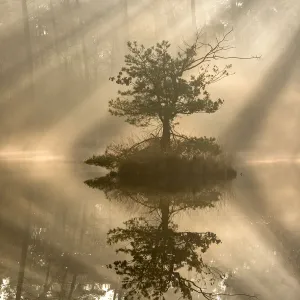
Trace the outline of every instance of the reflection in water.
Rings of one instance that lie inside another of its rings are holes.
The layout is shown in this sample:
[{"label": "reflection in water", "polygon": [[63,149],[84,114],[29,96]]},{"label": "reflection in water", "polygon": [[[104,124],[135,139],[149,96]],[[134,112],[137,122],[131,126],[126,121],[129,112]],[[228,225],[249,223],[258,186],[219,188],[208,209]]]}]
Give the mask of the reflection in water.
[{"label": "reflection in water", "polygon": [[[106,299],[117,299],[118,293],[116,289],[117,280],[115,276],[110,276],[108,272],[103,273],[101,270],[110,256],[105,243],[105,235],[103,231],[107,231],[106,226],[95,212],[91,211],[90,203],[68,199],[66,187],[56,191],[54,186],[48,186],[45,179],[39,170],[37,178],[32,177],[32,164],[15,164],[15,171],[5,166],[1,165],[1,171],[7,176],[2,176],[1,187],[2,192],[0,217],[0,238],[1,242],[0,253],[1,257],[0,264],[0,299],[101,299],[105,294]],[[63,165],[54,171],[57,182],[62,179],[59,173],[65,170],[68,166]],[[50,177],[49,171],[45,176]]]},{"label": "reflection in water", "polygon": [[164,299],[164,295],[169,292],[178,293],[185,299],[191,299],[194,292],[208,299],[218,299],[220,293],[214,288],[208,288],[214,285],[216,281],[224,281],[227,277],[213,265],[205,263],[200,253],[205,253],[212,244],[218,244],[222,241],[213,232],[201,232],[179,231],[178,226],[174,221],[174,215],[191,209],[195,210],[200,208],[211,207],[220,199],[222,185],[224,189],[224,183],[215,183],[187,186],[185,191],[170,193],[168,185],[164,191],[154,190],[150,188],[140,187],[128,187],[112,175],[85,181],[89,186],[103,190],[109,199],[124,202],[133,202],[145,207],[147,217],[133,218],[124,223],[125,227],[118,227],[108,231],[108,244],[123,243],[115,252],[126,255],[123,260],[118,260],[107,266],[111,269],[114,269],[117,274],[122,276],[122,283],[125,299]]},{"label": "reflection in water", "polygon": [[[87,187],[82,182],[88,178],[99,176],[99,171],[87,166],[65,163],[43,163],[16,162],[7,164],[1,162],[0,199],[0,287],[3,299],[15,299],[22,254],[22,250],[27,248],[24,239],[30,232],[22,291],[22,299],[44,299],[43,291],[48,289],[47,299],[68,299],[72,285],[71,299],[90,299],[102,290],[108,290],[102,299],[120,299],[123,293],[119,276],[112,270],[108,269],[106,265],[115,261],[131,259],[125,253],[115,254],[113,250],[125,246],[122,242],[111,246],[107,245],[107,232],[114,228],[127,229],[123,223],[131,219],[142,217],[155,229],[161,223],[160,199],[170,200],[170,228],[176,232],[214,232],[223,242],[217,245],[213,243],[205,254],[200,251],[203,262],[220,270],[229,277],[223,280],[218,280],[212,288],[222,292],[226,286],[226,293],[238,293],[257,294],[259,299],[268,300],[296,300],[299,293],[299,233],[298,168],[291,165],[270,165],[239,167],[237,171],[244,173],[230,184],[230,198],[226,195],[227,189],[220,184],[176,193],[165,192],[155,193],[145,189],[128,189],[112,186],[105,191],[110,200],[101,192]],[[194,280],[194,273],[182,270],[181,275]],[[206,198],[208,203],[197,208],[196,203],[205,203]],[[241,300],[246,299],[241,297],[231,297],[228,299]],[[30,211],[29,227],[25,224]],[[172,299],[176,298],[171,294],[165,298]],[[210,210],[209,202],[216,207]],[[190,208],[195,200],[195,209]],[[177,229],[173,229],[172,224],[176,224]],[[221,296],[221,300],[229,300],[225,297]]]}]

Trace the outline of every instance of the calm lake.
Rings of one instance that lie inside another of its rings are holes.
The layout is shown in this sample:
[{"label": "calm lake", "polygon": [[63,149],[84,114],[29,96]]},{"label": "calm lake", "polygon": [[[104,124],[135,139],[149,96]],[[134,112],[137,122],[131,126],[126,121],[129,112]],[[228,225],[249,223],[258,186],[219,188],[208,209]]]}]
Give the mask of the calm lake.
[{"label": "calm lake", "polygon": [[[89,188],[83,181],[105,174],[100,168],[87,166],[81,163],[58,161],[13,159],[1,161],[1,192],[0,205],[1,255],[0,268],[2,284],[0,290],[0,299],[13,299],[22,285],[23,299],[122,299],[121,277],[105,266],[123,257],[124,253],[115,254],[116,245],[108,245],[107,240],[108,231],[117,227],[124,228],[124,222],[140,217],[153,227],[163,222],[164,214],[177,232],[213,232],[222,242],[218,244],[211,244],[209,248],[202,256],[204,263],[223,271],[225,279],[216,280],[212,288],[218,293],[255,295],[260,299],[296,299],[299,292],[299,238],[300,234],[299,171],[297,164],[283,161],[273,162],[264,161],[240,164],[236,168],[238,172],[237,178],[222,188],[208,188],[203,190],[170,194],[153,191],[149,194],[138,191],[119,191],[111,188],[104,191]],[[186,277],[193,281],[194,273],[182,268]],[[167,299],[178,299],[180,295],[174,296],[170,290],[167,294]],[[160,203],[169,203],[166,215]],[[152,233],[145,227],[145,238],[149,238]],[[231,296],[218,296],[218,299],[227,299]],[[236,296],[235,299],[245,299],[245,296]],[[192,298],[199,299],[196,293]]]}]

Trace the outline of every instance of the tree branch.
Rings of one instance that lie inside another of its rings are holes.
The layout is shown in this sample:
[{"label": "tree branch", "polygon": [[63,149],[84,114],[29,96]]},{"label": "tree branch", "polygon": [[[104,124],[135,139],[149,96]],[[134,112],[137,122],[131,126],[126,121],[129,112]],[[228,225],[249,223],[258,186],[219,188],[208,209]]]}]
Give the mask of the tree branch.
[{"label": "tree branch", "polygon": [[[229,46],[225,44],[224,46],[224,43],[228,42],[227,38],[233,31],[233,29],[232,29],[225,33],[221,39],[216,38],[216,43],[214,46],[210,43],[205,43],[199,42],[199,34],[196,35],[196,41],[188,48],[190,49],[195,48],[193,49],[198,50],[200,49],[204,46],[209,47],[209,50],[204,56],[197,58],[192,59],[188,64],[183,66],[182,70],[182,74],[183,73],[192,69],[206,62],[208,62],[212,60],[225,59],[236,59],[243,60],[258,59],[261,57],[259,56],[242,57],[234,56],[225,56],[219,55],[220,52],[229,51],[227,50],[233,49],[236,47]],[[187,56],[187,51],[185,51],[185,52]]]}]

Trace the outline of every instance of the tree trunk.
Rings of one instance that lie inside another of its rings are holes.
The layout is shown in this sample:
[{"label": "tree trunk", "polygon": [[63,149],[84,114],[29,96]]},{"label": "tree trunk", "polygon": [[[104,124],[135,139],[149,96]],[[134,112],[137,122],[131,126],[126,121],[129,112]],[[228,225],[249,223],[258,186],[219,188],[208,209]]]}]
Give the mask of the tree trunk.
[{"label": "tree trunk", "polygon": [[59,299],[62,300],[64,299],[65,295],[65,286],[68,274],[68,269],[66,269],[63,276],[61,284],[61,290]]},{"label": "tree trunk", "polygon": [[73,293],[75,289],[75,286],[77,278],[77,274],[74,274],[72,280],[70,290],[68,296],[68,300],[71,300],[72,298]]},{"label": "tree trunk", "polygon": [[172,1],[165,1],[164,8],[164,14],[167,15],[163,18],[166,18],[166,24],[163,24],[164,28],[164,33],[163,38],[170,41],[172,43],[174,42],[174,38],[175,38],[173,31],[174,33],[174,29],[176,26],[176,18],[174,14],[174,9]]},{"label": "tree trunk", "polygon": [[160,40],[161,39],[163,35],[163,31],[161,19],[161,0],[153,0],[152,4],[151,5],[153,18],[154,20],[154,33],[156,40]]},{"label": "tree trunk", "polygon": [[123,7],[124,21],[123,20],[124,26],[124,32],[125,48],[129,39],[129,23],[128,6],[128,1],[126,0],[122,0]]},{"label": "tree trunk", "polygon": [[120,54],[120,49],[119,36],[119,32],[118,28],[115,28],[113,31],[111,38],[111,65],[110,63],[111,71],[111,76],[114,76],[117,71],[118,71]]},{"label": "tree trunk", "polygon": [[88,202],[84,201],[82,209],[81,223],[81,227],[79,239],[79,250],[81,251],[84,249],[82,249],[84,238],[85,229],[86,223],[86,215],[87,203]]},{"label": "tree trunk", "polygon": [[116,296],[117,294],[116,289],[114,289],[113,300],[116,300]]},{"label": "tree trunk", "polygon": [[[125,53],[124,48],[124,43],[121,42],[125,40],[123,28],[119,28],[120,26],[116,26],[111,35],[111,76],[114,76],[120,66],[120,64],[123,59],[123,54]],[[120,0],[116,1],[113,10],[114,8],[114,13],[120,18],[122,18],[122,13],[124,9],[124,5],[123,8],[121,5],[121,11],[120,9],[120,5],[122,4]],[[124,21],[121,25],[121,27],[124,26]],[[118,24],[113,24],[114,26]]]},{"label": "tree trunk", "polygon": [[56,20],[54,12],[54,8],[53,5],[52,0],[50,0],[49,4],[50,10],[51,20],[53,31],[53,38],[52,40],[54,49],[57,56],[58,59],[59,57],[59,52],[57,42],[57,31]]},{"label": "tree trunk", "polygon": [[49,290],[50,290],[51,284],[52,283],[49,283],[50,272],[51,266],[51,262],[49,262],[48,265],[46,273],[45,282],[44,281],[43,291],[37,298],[37,300],[42,299],[46,299],[46,296]]},{"label": "tree trunk", "polygon": [[168,151],[170,147],[171,134],[171,130],[170,121],[168,118],[164,117],[163,122],[163,131],[161,141],[161,149],[164,151]]},{"label": "tree trunk", "polygon": [[45,280],[44,285],[44,292],[43,292],[44,294],[46,290],[47,290],[49,278],[50,274],[51,262],[49,262],[47,268]]},{"label": "tree trunk", "polygon": [[21,298],[23,286],[25,271],[27,255],[30,239],[30,235],[31,207],[31,203],[28,203],[27,216],[26,214],[25,228],[22,246],[20,263],[19,265],[19,269],[17,282],[16,293],[16,300],[20,300]]},{"label": "tree trunk", "polygon": [[67,233],[66,231],[66,227],[67,229],[66,225],[67,211],[67,207],[65,206],[61,208],[63,209],[62,213],[62,217],[61,215],[62,218],[61,221],[63,233],[63,235],[65,238]]},{"label": "tree trunk", "polygon": [[[168,260],[167,256],[171,253],[170,250],[170,242],[169,231],[170,211],[170,204],[169,200],[165,199],[161,199],[160,202],[161,217],[162,223],[161,222],[162,234],[162,241],[163,249],[162,262],[165,266]],[[169,273],[170,279],[172,275],[170,270],[173,270],[173,261],[169,267]],[[161,277],[161,284],[163,283],[163,279]]]},{"label": "tree trunk", "polygon": [[85,37],[84,32],[81,37],[82,56],[83,60],[84,76],[85,82],[86,80],[87,89],[89,89],[90,72],[89,71],[88,57],[86,44],[85,41]]},{"label": "tree trunk", "polygon": [[193,30],[196,30],[196,11],[195,0],[191,0],[191,12],[192,24]]},{"label": "tree trunk", "polygon": [[163,199],[161,200],[160,201],[160,206],[162,217],[162,229],[164,232],[168,230],[169,222],[170,209],[169,205],[169,201],[165,200],[167,199]]},{"label": "tree trunk", "polygon": [[[78,244],[78,251],[81,252],[82,250],[82,246],[84,238],[85,227],[86,219],[85,215],[86,213],[86,202],[87,201],[83,202],[82,214],[81,221],[81,227]],[[74,292],[78,274],[79,273],[75,270],[73,275],[71,284],[68,296],[68,298],[66,299],[71,300],[72,298],[73,292]],[[75,248],[76,246],[76,241],[74,246]],[[75,231],[76,233],[76,230]]]},{"label": "tree trunk", "polygon": [[22,0],[22,15],[24,30],[24,34],[26,53],[26,66],[28,74],[29,80],[28,88],[29,94],[29,101],[33,101],[34,100],[34,96],[33,75],[33,66],[32,51],[31,38],[30,31],[29,18],[27,4],[27,0]]},{"label": "tree trunk", "polygon": [[234,42],[236,54],[238,56],[240,52],[244,52],[242,51],[247,49],[242,48],[244,47],[242,38],[241,38],[239,26],[240,20],[242,16],[242,9],[238,7],[236,1],[231,0],[230,14],[233,31]]}]

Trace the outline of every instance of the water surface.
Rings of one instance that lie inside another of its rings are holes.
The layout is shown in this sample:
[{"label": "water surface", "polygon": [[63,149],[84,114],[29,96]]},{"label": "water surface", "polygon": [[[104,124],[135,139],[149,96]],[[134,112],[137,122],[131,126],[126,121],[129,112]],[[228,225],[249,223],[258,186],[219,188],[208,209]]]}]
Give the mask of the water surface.
[{"label": "water surface", "polygon": [[[138,196],[135,201],[117,193],[108,193],[109,200],[103,191],[92,189],[83,183],[86,180],[104,174],[102,170],[79,163],[60,160],[47,160],[15,159],[1,161],[1,192],[0,205],[1,255],[0,274],[2,280],[1,299],[11,299],[4,295],[10,294],[13,299],[20,282],[20,271],[23,265],[25,272],[22,290],[23,299],[41,299],[48,293],[50,299],[83,299],[94,294],[94,299],[117,299],[122,293],[120,277],[105,266],[120,258],[114,251],[117,246],[107,244],[107,231],[117,227],[124,227],[123,223],[135,217],[143,217],[155,223],[159,217],[155,210],[148,207],[166,197],[158,191],[147,198]],[[238,177],[219,195],[213,195],[221,198],[211,207],[198,207],[192,210],[189,206],[184,207],[172,216],[172,222],[178,226],[178,232],[214,232],[221,241],[219,245],[213,243],[203,256],[204,261],[231,275],[226,281],[217,283],[215,288],[231,293],[240,293],[255,294],[261,299],[296,299],[299,292],[299,264],[298,251],[300,227],[299,216],[299,169],[296,163],[279,162],[257,163],[238,165]],[[182,202],[192,196],[182,193],[169,200]],[[193,278],[193,274],[185,271],[188,278]],[[227,299],[225,295],[219,299]]]}]

